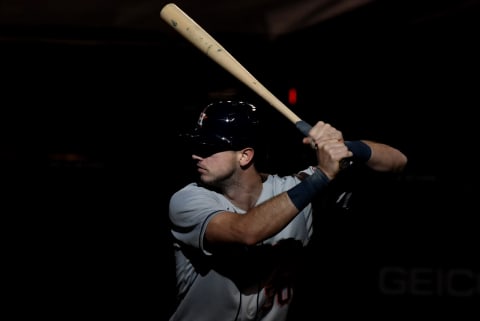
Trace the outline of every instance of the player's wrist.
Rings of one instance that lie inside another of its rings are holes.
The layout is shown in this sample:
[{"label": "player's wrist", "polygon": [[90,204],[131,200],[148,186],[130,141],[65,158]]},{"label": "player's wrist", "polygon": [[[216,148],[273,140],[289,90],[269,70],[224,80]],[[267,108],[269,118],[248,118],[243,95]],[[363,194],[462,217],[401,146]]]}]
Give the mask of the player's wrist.
[{"label": "player's wrist", "polygon": [[362,162],[366,162],[370,159],[372,151],[371,150],[370,146],[363,142],[359,140],[354,140],[356,141],[345,141],[345,144],[347,147],[353,154],[354,159],[358,160]]},{"label": "player's wrist", "polygon": [[335,176],[335,174],[331,173],[330,173],[326,170],[321,167],[320,165],[315,165],[317,166],[312,166],[314,170],[314,171],[318,171],[322,174],[326,176],[326,177],[329,181],[333,179]]},{"label": "player's wrist", "polygon": [[313,198],[317,193],[325,188],[331,180],[316,166],[313,173],[301,182],[286,192],[288,195],[295,207],[300,211],[311,202]]}]

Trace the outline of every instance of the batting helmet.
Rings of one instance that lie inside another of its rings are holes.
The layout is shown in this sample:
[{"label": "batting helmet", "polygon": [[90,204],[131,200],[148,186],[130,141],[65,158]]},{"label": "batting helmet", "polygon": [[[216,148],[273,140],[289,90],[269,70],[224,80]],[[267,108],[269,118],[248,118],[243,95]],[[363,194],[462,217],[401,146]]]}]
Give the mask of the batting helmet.
[{"label": "batting helmet", "polygon": [[188,136],[191,146],[193,154],[203,157],[206,157],[218,152],[230,150],[240,150],[247,147],[256,147],[258,142],[259,122],[257,115],[257,110],[255,106],[249,103],[242,101],[223,100],[211,103],[204,108],[197,121],[196,126],[193,131]]}]

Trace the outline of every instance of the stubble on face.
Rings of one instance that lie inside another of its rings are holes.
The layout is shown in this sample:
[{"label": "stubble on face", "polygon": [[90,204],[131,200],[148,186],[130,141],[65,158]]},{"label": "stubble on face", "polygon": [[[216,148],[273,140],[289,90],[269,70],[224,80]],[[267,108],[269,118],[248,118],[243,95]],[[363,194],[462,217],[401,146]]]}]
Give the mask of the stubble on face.
[{"label": "stubble on face", "polygon": [[231,180],[235,173],[236,167],[235,151],[224,151],[212,155],[202,160],[197,164],[200,175],[199,179],[203,184],[214,187],[221,188],[226,186],[230,184]]}]

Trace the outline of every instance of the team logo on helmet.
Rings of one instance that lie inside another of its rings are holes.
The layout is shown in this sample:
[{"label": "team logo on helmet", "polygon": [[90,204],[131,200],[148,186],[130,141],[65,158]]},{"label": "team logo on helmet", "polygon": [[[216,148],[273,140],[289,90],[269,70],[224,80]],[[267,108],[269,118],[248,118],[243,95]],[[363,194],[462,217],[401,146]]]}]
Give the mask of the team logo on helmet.
[{"label": "team logo on helmet", "polygon": [[197,123],[201,128],[203,125],[203,123],[204,119],[208,118],[207,114],[205,112],[201,112],[201,113],[197,122]]}]

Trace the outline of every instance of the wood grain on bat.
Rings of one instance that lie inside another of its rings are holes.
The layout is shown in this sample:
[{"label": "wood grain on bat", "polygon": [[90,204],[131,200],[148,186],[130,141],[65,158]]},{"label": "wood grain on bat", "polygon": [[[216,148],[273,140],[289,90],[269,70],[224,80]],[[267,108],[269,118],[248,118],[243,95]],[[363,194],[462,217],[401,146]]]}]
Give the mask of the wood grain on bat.
[{"label": "wood grain on bat", "polygon": [[161,18],[169,24],[173,28],[200,50],[223,68],[228,71],[239,80],[250,88],[280,112],[292,122],[296,124],[302,120],[294,113],[282,102],[265,87],[238,61],[207,32],[191,18],[177,6],[173,3],[169,3],[163,7],[160,13]]}]

